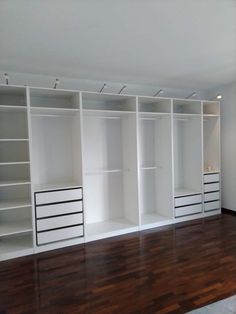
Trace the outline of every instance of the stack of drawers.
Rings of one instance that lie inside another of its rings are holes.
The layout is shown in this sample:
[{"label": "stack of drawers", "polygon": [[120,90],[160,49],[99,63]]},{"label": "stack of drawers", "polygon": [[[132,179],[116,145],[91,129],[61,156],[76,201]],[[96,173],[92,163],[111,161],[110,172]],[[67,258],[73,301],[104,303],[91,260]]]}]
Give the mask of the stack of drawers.
[{"label": "stack of drawers", "polygon": [[37,246],[60,241],[61,241],[84,236],[83,202],[82,195],[82,188],[72,188],[70,189],[64,189],[39,192],[35,193],[35,206],[37,241]]},{"label": "stack of drawers", "polygon": [[175,218],[180,217],[195,214],[203,212],[202,211],[202,195],[200,194],[194,194],[192,195],[191,195],[175,197]]},{"label": "stack of drawers", "polygon": [[204,210],[205,212],[209,211],[218,210],[220,209],[220,178],[219,173],[211,173],[209,174],[204,174]]}]

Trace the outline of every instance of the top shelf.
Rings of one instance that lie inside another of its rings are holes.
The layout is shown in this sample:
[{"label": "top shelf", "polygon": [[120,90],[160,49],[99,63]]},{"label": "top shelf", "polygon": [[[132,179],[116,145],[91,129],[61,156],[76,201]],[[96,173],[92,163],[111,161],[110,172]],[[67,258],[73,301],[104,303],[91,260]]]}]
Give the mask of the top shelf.
[{"label": "top shelf", "polygon": [[77,113],[81,110],[78,109],[68,108],[63,108],[45,107],[31,107],[31,114],[36,115],[74,115],[72,114]]}]

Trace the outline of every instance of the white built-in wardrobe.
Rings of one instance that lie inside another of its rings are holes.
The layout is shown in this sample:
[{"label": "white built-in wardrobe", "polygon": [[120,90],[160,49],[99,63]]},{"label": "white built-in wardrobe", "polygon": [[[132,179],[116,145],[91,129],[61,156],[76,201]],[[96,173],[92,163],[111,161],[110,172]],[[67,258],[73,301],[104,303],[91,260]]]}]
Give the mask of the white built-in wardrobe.
[{"label": "white built-in wardrobe", "polygon": [[142,97],[97,93],[1,85],[0,90],[0,260],[3,260],[122,234],[221,213],[220,192],[220,103],[215,101],[186,100],[154,97]]}]

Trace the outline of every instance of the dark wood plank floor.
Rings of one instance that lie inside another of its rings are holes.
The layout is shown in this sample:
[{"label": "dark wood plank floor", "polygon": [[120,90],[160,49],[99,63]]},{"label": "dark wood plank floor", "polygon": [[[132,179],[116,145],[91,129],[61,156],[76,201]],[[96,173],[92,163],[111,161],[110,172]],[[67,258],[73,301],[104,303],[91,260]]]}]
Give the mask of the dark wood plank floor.
[{"label": "dark wood plank floor", "polygon": [[162,228],[99,241],[83,245],[0,263],[0,313],[90,313],[156,313],[160,314],[169,313],[185,313],[190,310],[236,294],[236,216],[224,215]]}]

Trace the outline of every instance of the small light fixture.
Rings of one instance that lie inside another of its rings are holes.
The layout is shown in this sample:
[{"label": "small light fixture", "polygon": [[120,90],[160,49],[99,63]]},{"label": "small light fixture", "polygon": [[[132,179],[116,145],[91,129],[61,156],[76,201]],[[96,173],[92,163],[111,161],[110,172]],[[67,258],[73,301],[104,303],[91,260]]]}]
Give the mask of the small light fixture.
[{"label": "small light fixture", "polygon": [[127,86],[125,85],[124,84],[118,93],[119,94],[121,94],[124,89],[126,89]]},{"label": "small light fixture", "polygon": [[9,77],[8,73],[6,73],[4,74],[6,85],[9,85]]},{"label": "small light fixture", "polygon": [[215,99],[219,100],[222,99],[222,95],[221,94],[217,94],[217,95],[210,99],[211,100],[215,100]]},{"label": "small light fixture", "polygon": [[56,89],[57,89],[58,86],[60,82],[61,81],[57,78],[56,77],[55,83],[53,88]]},{"label": "small light fixture", "polygon": [[159,95],[164,93],[164,90],[161,89],[157,91],[153,96],[153,97],[157,97]]},{"label": "small light fixture", "polygon": [[197,93],[195,92],[194,92],[190,94],[184,99],[191,99],[192,97],[196,97]]},{"label": "small light fixture", "polygon": [[103,91],[107,86],[107,84],[105,82],[99,92],[100,93],[104,92]]}]

